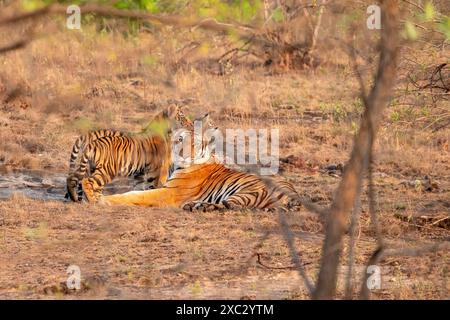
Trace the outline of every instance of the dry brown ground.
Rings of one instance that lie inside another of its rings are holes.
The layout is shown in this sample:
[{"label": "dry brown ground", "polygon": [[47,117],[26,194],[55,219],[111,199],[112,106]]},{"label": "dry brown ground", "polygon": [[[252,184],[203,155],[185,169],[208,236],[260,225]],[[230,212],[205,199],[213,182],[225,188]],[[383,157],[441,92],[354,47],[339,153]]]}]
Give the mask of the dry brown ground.
[{"label": "dry brown ground", "polygon": [[[146,34],[133,41],[119,37],[97,36],[85,30],[85,34],[59,33],[36,41],[24,50],[10,53],[0,57],[3,94],[19,85],[23,90],[17,97],[0,104],[0,172],[3,178],[27,169],[40,180],[50,175],[65,176],[71,144],[79,134],[93,128],[115,128],[137,132],[152,115],[174,99],[185,102],[189,114],[196,115],[209,111],[219,127],[280,128],[281,157],[296,156],[292,164],[284,164],[282,174],[294,183],[298,191],[322,205],[329,205],[340,175],[326,170],[327,165],[343,163],[348,157],[361,106],[358,97],[358,87],[349,64],[343,68],[338,64],[316,70],[274,75],[263,69],[237,68],[231,75],[219,76],[204,70],[189,67],[176,71],[167,64],[175,53],[169,45],[161,45]],[[118,208],[30,199],[23,187],[21,192],[0,203],[0,298],[265,298],[298,299],[307,298],[303,283],[292,268],[288,249],[283,239],[276,214],[259,212],[191,213],[175,210],[124,207]],[[391,247],[416,246],[436,241],[449,241],[450,181],[449,127],[434,131],[421,120],[411,120],[414,114],[424,111],[419,107],[404,115],[400,106],[393,106],[388,111],[376,145],[375,180],[380,219],[384,235]],[[450,297],[450,252],[440,252],[419,257],[387,258],[381,265],[383,277],[382,288],[374,292],[374,298],[383,299],[441,299]],[[317,273],[323,236],[322,223],[314,216],[303,209],[289,215],[289,223],[296,236],[297,248],[312,279]],[[375,246],[364,194],[355,261],[358,268],[363,266]],[[64,287],[67,266],[77,264],[82,272],[83,290],[69,293]],[[63,185],[51,185],[55,189],[62,197]],[[435,108],[448,108],[448,104],[442,104]],[[262,264],[256,262],[259,253]]]}]

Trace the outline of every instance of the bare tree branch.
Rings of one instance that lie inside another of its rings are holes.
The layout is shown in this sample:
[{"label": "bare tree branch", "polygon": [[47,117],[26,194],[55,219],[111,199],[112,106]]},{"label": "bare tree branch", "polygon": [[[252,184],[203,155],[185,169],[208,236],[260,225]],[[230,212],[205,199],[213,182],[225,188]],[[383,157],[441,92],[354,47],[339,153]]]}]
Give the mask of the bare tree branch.
[{"label": "bare tree branch", "polygon": [[[364,79],[358,66],[357,59],[357,53],[354,44],[352,45],[348,45],[353,64],[353,68],[359,84],[360,88],[360,95],[364,105],[367,105],[367,93],[365,83],[364,84]],[[353,34],[353,43],[355,38]]]},{"label": "bare tree branch", "polygon": [[353,290],[352,277],[353,273],[354,257],[354,250],[356,239],[356,231],[358,223],[360,212],[361,203],[360,202],[360,195],[358,195],[356,199],[356,204],[352,212],[351,216],[351,220],[349,230],[350,237],[348,247],[348,257],[347,262],[348,266],[346,278],[345,299],[352,299]]},{"label": "bare tree branch", "polygon": [[[321,22],[324,5],[320,5],[316,26],[313,30],[313,43],[312,47],[303,43],[291,43],[273,36],[266,28],[256,28],[236,23],[228,23],[220,22],[213,18],[208,18],[200,20],[189,17],[185,17],[174,15],[164,15],[154,14],[137,10],[123,10],[108,6],[92,4],[87,4],[80,6],[82,14],[89,13],[106,17],[123,18],[131,18],[145,20],[157,24],[187,28],[191,30],[200,29],[222,32],[226,34],[231,34],[244,41],[250,41],[252,45],[256,45],[262,48],[264,53],[268,47],[272,49],[276,57],[285,55],[289,57],[295,52],[300,52],[303,56],[307,53],[312,57],[310,52],[315,46],[317,35]],[[30,13],[21,14],[11,17],[2,17],[0,14],[0,26],[6,25],[18,22],[37,19],[44,16],[53,15],[66,15],[66,6],[58,4],[52,4],[48,6]]]},{"label": "bare tree branch", "polygon": [[[369,259],[366,268],[367,271],[367,267],[373,265],[377,265],[381,259],[383,255],[384,251],[384,247],[382,246],[380,247],[379,247],[374,251]],[[359,298],[365,300],[369,299],[369,288],[367,285],[367,281],[370,275],[366,272],[364,272],[363,281],[362,279],[360,294]]]},{"label": "bare tree branch", "polygon": [[368,175],[368,188],[369,208],[369,212],[371,219],[371,224],[374,232],[376,236],[377,242],[379,247],[384,247],[384,240],[381,232],[381,228],[379,224],[378,217],[376,211],[376,205],[375,188],[373,180],[373,152],[371,149],[369,154]]},{"label": "bare tree branch", "polygon": [[[174,15],[168,16],[154,14],[137,10],[122,10],[111,7],[92,4],[80,5],[81,13],[85,14],[88,13],[119,18],[133,18],[146,20],[161,24],[179,27],[196,28],[201,28],[207,30],[227,32],[231,31],[239,37],[247,40],[255,36],[256,30],[250,27],[227,23],[223,23],[211,18],[200,20],[195,20]],[[48,15],[53,15],[66,14],[67,6],[56,4],[51,4],[41,9],[28,13],[21,14],[11,17],[0,18],[0,26],[11,24],[23,21],[36,19]],[[266,42],[263,38],[257,39],[257,41]]]},{"label": "bare tree branch", "polygon": [[319,30],[321,25],[323,13],[325,8],[326,2],[327,1],[323,1],[323,4],[320,6],[316,22],[312,35],[310,50],[310,54],[312,55],[312,54],[315,49],[317,41],[318,33]]},{"label": "bare tree branch", "polygon": [[297,252],[294,241],[294,236],[291,231],[286,221],[285,214],[282,210],[278,210],[279,212],[279,218],[283,233],[284,236],[289,248],[292,261],[296,267],[306,286],[309,292],[309,295],[312,297],[315,290],[313,282],[309,278],[307,274],[303,264]]},{"label": "bare tree branch", "polygon": [[[342,179],[336,192],[334,200],[331,206],[326,226],[326,235],[323,247],[321,265],[314,299],[331,299],[336,295],[337,277],[340,256],[342,251],[342,239],[345,232],[348,218],[362,184],[362,177],[366,167],[368,155],[372,147],[374,138],[372,133],[376,133],[381,118],[382,112],[389,102],[396,75],[396,68],[398,37],[397,31],[398,13],[397,0],[384,0],[382,4],[382,16],[383,26],[381,34],[381,49],[379,66],[374,85],[368,97],[359,132],[355,138],[355,142],[350,159],[344,171]],[[373,130],[369,129],[371,125]]]},{"label": "bare tree branch", "polygon": [[22,39],[15,42],[6,46],[2,47],[0,47],[0,54],[6,53],[7,52],[16,50],[20,49],[24,47],[30,42],[31,42],[32,38],[28,38],[26,39]]},{"label": "bare tree branch", "polygon": [[[28,20],[32,20],[43,16],[46,15],[51,12],[51,10],[56,6],[52,5],[50,5],[43,8],[34,11],[21,14],[15,16],[7,17],[0,19],[0,26],[5,25],[12,24]],[[65,7],[64,9],[64,13],[66,11]]]}]

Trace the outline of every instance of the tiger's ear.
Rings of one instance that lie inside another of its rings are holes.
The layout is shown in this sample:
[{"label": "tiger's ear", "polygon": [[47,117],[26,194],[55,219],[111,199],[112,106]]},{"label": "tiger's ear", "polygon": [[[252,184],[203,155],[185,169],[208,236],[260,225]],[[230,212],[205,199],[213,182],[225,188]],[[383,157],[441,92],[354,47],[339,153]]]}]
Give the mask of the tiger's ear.
[{"label": "tiger's ear", "polygon": [[213,128],[214,126],[214,124],[210,117],[209,113],[206,113],[202,118],[201,116],[202,126],[204,128]]},{"label": "tiger's ear", "polygon": [[210,116],[209,113],[207,113],[201,118],[202,122],[203,128],[209,128],[218,129],[215,125]]},{"label": "tiger's ear", "polygon": [[165,115],[167,118],[174,119],[179,112],[181,111],[181,107],[175,104],[172,104],[168,106],[166,110],[164,110]]}]

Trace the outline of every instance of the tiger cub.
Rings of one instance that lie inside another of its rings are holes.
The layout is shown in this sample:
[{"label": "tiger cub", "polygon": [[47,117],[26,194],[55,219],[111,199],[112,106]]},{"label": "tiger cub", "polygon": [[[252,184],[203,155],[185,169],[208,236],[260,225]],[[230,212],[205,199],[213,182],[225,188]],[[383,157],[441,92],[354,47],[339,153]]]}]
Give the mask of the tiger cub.
[{"label": "tiger cub", "polygon": [[[118,130],[100,129],[101,130],[92,131],[77,138],[73,146],[69,162],[69,173],[74,171],[78,164],[77,160],[79,160],[79,154],[82,153],[87,145],[96,140],[103,137],[126,136],[131,136],[135,134],[131,133],[126,133]],[[181,107],[176,105],[171,105],[165,110],[156,115],[151,121],[140,133],[144,133],[152,130],[152,127],[159,124],[166,118],[175,119],[177,126],[183,128],[190,128],[193,126],[192,121],[187,118],[183,112]]]},{"label": "tiger cub", "polygon": [[[152,187],[160,187],[166,181],[170,166],[170,158],[171,154],[169,144],[168,135],[172,127],[170,123],[171,119],[175,119],[177,128],[181,126],[188,128],[192,128],[192,122],[186,118],[178,106],[164,111],[157,115],[143,131],[137,134],[125,134],[121,132],[108,130],[96,131],[81,137],[77,140],[72,151],[71,160],[71,168],[67,180],[68,195],[72,201],[81,201],[84,192],[88,201],[95,201],[107,183],[111,182],[116,176],[131,176],[142,181],[150,183]],[[73,165],[78,157],[80,157],[79,164]],[[106,135],[101,136],[102,132]],[[81,158],[79,155],[81,150]]]}]

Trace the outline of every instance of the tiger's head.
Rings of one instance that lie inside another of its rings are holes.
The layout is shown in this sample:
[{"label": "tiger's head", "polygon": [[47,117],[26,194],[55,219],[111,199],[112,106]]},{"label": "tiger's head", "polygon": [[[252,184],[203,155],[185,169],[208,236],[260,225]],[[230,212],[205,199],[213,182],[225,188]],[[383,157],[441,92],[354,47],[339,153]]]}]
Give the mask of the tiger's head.
[{"label": "tiger's head", "polygon": [[153,134],[158,134],[167,137],[175,130],[182,128],[189,130],[193,130],[193,122],[189,118],[185,116],[181,106],[173,104],[166,108],[160,112],[143,128],[142,133]]},{"label": "tiger's head", "polygon": [[208,163],[214,161],[215,145],[215,135],[218,131],[218,127],[213,127],[208,114],[194,120],[193,125],[188,128],[185,127],[177,130],[172,134],[172,147],[173,161],[176,168],[186,168],[193,164]]}]

